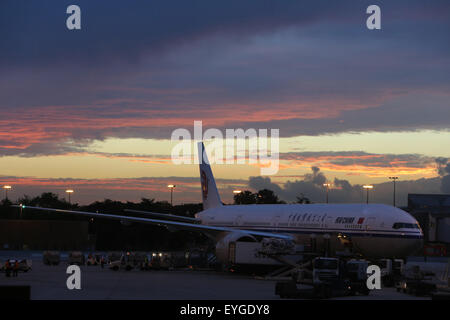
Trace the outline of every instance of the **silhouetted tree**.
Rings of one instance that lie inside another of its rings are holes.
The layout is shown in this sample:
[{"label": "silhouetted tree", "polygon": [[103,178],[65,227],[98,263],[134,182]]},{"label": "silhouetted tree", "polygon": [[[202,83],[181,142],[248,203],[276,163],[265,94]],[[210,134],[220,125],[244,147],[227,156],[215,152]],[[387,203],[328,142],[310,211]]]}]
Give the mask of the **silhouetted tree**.
[{"label": "silhouetted tree", "polygon": [[303,204],[311,204],[311,202],[309,198],[305,197],[303,193],[301,193],[300,196],[295,197],[297,198],[297,199],[296,203]]},{"label": "silhouetted tree", "polygon": [[248,190],[246,190],[244,191],[234,195],[234,204],[238,205],[247,204],[256,204],[256,194],[255,194]]},{"label": "silhouetted tree", "polygon": [[278,196],[271,190],[267,189],[263,189],[263,190],[258,191],[256,199],[258,204],[280,204],[285,202],[279,200]]},{"label": "silhouetted tree", "polygon": [[10,207],[12,203],[9,199],[4,199],[0,201],[0,219],[12,219],[16,218],[17,214],[17,210],[15,210],[15,208]]}]

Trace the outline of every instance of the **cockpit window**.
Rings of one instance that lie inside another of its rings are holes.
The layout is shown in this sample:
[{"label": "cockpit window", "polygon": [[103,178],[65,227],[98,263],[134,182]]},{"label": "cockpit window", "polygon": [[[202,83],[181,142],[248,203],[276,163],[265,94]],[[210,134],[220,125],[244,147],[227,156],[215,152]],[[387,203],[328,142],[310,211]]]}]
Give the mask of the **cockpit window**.
[{"label": "cockpit window", "polygon": [[419,226],[417,224],[411,223],[407,223],[397,222],[393,224],[393,229],[400,229],[404,228],[411,229],[419,229]]}]

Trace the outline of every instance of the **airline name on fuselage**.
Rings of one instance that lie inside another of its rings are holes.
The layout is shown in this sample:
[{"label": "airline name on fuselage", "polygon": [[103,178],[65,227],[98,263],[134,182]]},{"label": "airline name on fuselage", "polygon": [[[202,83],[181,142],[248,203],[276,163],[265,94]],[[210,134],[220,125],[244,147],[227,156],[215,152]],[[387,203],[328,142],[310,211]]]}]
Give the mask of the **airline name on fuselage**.
[{"label": "airline name on fuselage", "polygon": [[[355,217],[337,217],[335,221],[336,224],[353,224],[355,221]],[[360,218],[359,217],[358,224],[362,224],[364,220],[364,218]]]}]

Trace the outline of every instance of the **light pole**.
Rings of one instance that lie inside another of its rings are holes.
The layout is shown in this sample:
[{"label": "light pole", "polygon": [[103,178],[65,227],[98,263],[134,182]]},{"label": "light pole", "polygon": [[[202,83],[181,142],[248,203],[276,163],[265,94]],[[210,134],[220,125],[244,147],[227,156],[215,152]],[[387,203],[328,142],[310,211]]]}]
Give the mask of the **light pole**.
[{"label": "light pole", "polygon": [[166,187],[170,188],[171,192],[171,206],[173,206],[173,190],[176,186],[177,185],[170,184]]},{"label": "light pole", "polygon": [[9,185],[7,185],[3,186],[3,187],[5,191],[5,200],[8,200],[8,190],[10,190],[13,188]]},{"label": "light pole", "polygon": [[395,208],[396,204],[396,180],[399,178],[395,176],[391,176],[393,177],[389,177],[389,179],[393,180],[394,187],[393,192],[393,205]]},{"label": "light pole", "polygon": [[363,188],[365,188],[367,191],[367,197],[366,202],[368,205],[369,201],[369,190],[374,188],[373,187],[372,185],[364,185]]},{"label": "light pole", "polygon": [[68,195],[69,197],[69,204],[71,204],[71,194],[75,192],[73,191],[75,190],[69,189],[65,191]]},{"label": "light pole", "polygon": [[329,183],[325,183],[322,185],[326,187],[326,202],[328,205],[328,197],[329,187],[332,185]]}]

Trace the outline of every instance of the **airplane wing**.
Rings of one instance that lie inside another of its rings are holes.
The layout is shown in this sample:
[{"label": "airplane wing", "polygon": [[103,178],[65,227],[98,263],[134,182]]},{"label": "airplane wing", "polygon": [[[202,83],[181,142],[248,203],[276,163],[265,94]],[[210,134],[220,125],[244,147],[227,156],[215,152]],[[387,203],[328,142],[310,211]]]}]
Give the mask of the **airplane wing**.
[{"label": "airplane wing", "polygon": [[198,219],[189,217],[181,216],[170,214],[157,213],[153,212],[137,210],[128,209],[124,209],[125,212],[134,213],[144,214],[150,216],[158,217],[163,219],[164,220],[169,220],[181,222],[194,223],[198,223],[202,222]]},{"label": "airplane wing", "polygon": [[213,237],[220,233],[227,232],[240,232],[258,237],[267,238],[276,238],[286,240],[293,240],[292,236],[284,234],[257,231],[234,228],[222,227],[218,227],[199,224],[175,221],[171,221],[155,219],[136,217],[124,216],[89,212],[47,208],[26,206],[22,205],[13,205],[12,207],[37,210],[82,216],[93,218],[108,219],[119,220],[119,221],[140,223],[156,225],[182,230],[197,231]]}]

